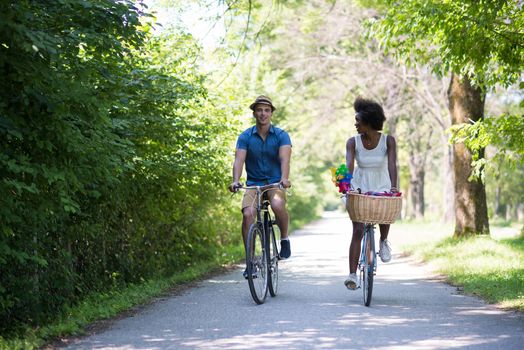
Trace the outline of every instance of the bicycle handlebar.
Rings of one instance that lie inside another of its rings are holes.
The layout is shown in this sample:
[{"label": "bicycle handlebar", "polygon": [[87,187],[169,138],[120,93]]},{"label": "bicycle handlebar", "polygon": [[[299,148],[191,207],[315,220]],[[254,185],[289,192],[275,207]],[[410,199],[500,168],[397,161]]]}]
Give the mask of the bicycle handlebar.
[{"label": "bicycle handlebar", "polygon": [[278,183],[274,183],[265,185],[260,185],[262,186],[256,185],[246,186],[242,185],[238,187],[235,188],[238,190],[249,190],[251,189],[260,190],[263,192],[273,188],[278,188],[282,190],[286,190],[286,187],[285,189],[279,181]]},{"label": "bicycle handlebar", "polygon": [[232,196],[240,190],[253,190],[260,191],[260,193],[263,193],[271,189],[276,188],[277,188],[286,192],[288,196],[292,195],[288,188],[286,188],[279,182],[275,183],[273,183],[265,185],[258,186],[258,185],[247,186],[240,184],[240,186],[235,187],[233,192],[232,190]]}]

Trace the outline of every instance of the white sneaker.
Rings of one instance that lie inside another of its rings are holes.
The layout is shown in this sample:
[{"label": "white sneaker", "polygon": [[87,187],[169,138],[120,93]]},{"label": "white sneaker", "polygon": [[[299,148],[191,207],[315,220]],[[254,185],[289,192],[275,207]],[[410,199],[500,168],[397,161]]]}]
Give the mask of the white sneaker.
[{"label": "white sneaker", "polygon": [[356,290],[358,287],[359,282],[357,277],[356,273],[350,273],[348,277],[345,281],[344,283],[347,288],[351,290]]},{"label": "white sneaker", "polygon": [[380,241],[380,246],[379,255],[382,261],[382,262],[386,263],[390,261],[391,259],[391,248],[388,240],[383,240],[385,241]]}]

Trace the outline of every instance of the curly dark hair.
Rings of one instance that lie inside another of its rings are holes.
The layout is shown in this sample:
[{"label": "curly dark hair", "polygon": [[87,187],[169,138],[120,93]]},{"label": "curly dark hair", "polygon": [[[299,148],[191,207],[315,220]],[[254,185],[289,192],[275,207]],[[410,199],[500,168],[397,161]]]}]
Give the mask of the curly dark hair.
[{"label": "curly dark hair", "polygon": [[368,125],[376,130],[382,130],[385,119],[386,120],[383,109],[380,104],[370,99],[366,99],[359,96],[355,100],[353,105],[355,111],[359,116],[361,118],[361,122]]}]

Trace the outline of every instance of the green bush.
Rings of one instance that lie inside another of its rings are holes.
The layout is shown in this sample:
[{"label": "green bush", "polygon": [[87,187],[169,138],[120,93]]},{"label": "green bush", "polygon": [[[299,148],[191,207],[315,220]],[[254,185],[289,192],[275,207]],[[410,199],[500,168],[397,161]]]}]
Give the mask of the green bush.
[{"label": "green bush", "polygon": [[182,33],[166,32],[163,36],[153,37],[147,24],[140,23],[139,19],[148,17],[132,2],[67,0],[58,2],[10,1],[0,3],[0,170],[2,177],[0,184],[0,333],[6,335],[28,325],[39,325],[88,294],[180,271],[197,262],[215,259],[225,245],[238,242],[238,221],[225,190],[230,171],[227,151],[237,132],[236,125],[228,119],[227,110],[211,103],[204,82],[194,63],[199,51],[191,37]]}]

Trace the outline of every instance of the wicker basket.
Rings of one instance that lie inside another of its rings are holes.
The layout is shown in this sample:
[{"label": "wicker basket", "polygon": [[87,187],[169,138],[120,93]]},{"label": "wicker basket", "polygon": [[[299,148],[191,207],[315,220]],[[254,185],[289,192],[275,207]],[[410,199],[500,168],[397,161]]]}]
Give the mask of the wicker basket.
[{"label": "wicker basket", "polygon": [[350,192],[347,197],[346,208],[352,221],[367,223],[390,224],[394,222],[399,216],[402,208],[402,197],[369,196]]}]

